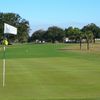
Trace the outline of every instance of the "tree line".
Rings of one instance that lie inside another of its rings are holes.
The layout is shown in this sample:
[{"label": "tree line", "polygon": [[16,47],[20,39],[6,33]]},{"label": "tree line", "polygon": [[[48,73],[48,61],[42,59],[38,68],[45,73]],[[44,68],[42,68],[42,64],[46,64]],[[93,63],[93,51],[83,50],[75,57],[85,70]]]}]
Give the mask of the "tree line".
[{"label": "tree line", "polygon": [[29,36],[30,28],[29,20],[28,22],[27,20],[22,18],[19,14],[13,13],[2,13],[1,11],[0,16],[0,40],[2,40],[4,36],[3,32],[4,30],[4,23],[7,23],[13,26],[17,27],[18,31],[17,35],[16,36],[9,34],[7,36],[9,40],[10,41],[23,43],[21,42],[33,42],[37,40],[42,41],[55,43],[56,42],[65,42],[63,41],[67,38],[72,42],[77,42],[75,43],[79,42],[80,44],[80,50],[81,48],[81,43],[82,43],[84,39],[85,41],[86,43],[87,41],[87,47],[89,50],[89,44],[90,42],[94,42],[95,44],[95,39],[98,38],[100,38],[100,27],[93,23],[91,23],[87,25],[80,29],[81,28],[74,27],[70,27],[63,29],[57,26],[52,26],[50,27],[46,30],[41,30],[41,29],[36,31],[32,33],[32,36]]},{"label": "tree line", "polygon": [[[67,37],[71,40],[75,40],[73,41],[77,42],[81,39],[87,39],[88,41],[88,38],[92,37],[95,43],[95,38],[100,38],[100,27],[99,27],[93,23],[92,23],[90,24],[89,24],[85,26],[81,29],[74,27],[69,27],[65,29],[63,29],[59,27],[55,26],[49,27],[46,31],[44,30],[38,30],[33,33],[30,39],[30,41],[35,41],[37,39],[42,40],[40,41],[44,40],[48,42],[50,42],[54,43],[55,41],[62,42],[64,41],[62,40],[66,37]],[[90,35],[91,33],[91,37]]]},{"label": "tree line", "polygon": [[93,23],[92,23],[90,24],[89,24],[80,29],[76,27],[70,27],[63,29],[59,27],[55,26],[49,27],[46,31],[44,30],[38,30],[33,33],[29,40],[30,41],[32,41],[30,42],[38,40],[43,41],[55,43],[56,41],[59,42],[65,42],[63,41],[67,38],[71,41],[69,42],[80,43],[80,48],[81,50],[81,45],[84,39],[87,44],[87,49],[89,49],[89,43],[91,42],[95,43],[95,39],[98,38],[100,38],[100,27]]}]

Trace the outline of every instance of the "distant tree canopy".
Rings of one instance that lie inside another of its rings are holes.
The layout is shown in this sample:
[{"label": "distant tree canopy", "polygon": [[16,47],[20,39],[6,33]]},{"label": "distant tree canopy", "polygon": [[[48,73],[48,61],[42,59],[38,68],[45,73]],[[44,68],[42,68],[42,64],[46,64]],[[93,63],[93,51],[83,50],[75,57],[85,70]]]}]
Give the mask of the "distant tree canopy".
[{"label": "distant tree canopy", "polygon": [[49,27],[46,31],[42,30],[38,30],[33,33],[31,37],[31,41],[35,41],[37,39],[41,41],[44,40],[48,42],[54,42],[52,43],[56,42],[54,41],[63,42],[63,39],[66,37],[75,42],[80,42],[80,46],[81,45],[82,39],[88,39],[86,38],[88,35],[86,37],[86,33],[91,33],[92,35],[92,37],[95,41],[95,38],[100,38],[100,27],[99,27],[93,23],[92,23],[90,24],[89,24],[85,26],[81,29],[80,29],[76,27],[75,28],[71,27],[66,28],[65,30],[59,27],[55,26]]},{"label": "distant tree canopy", "polygon": [[40,30],[35,31],[32,35],[31,38],[31,40],[38,40],[43,41],[44,40],[44,36],[46,31],[40,29]]},{"label": "distant tree canopy", "polygon": [[92,24],[89,24],[83,27],[82,30],[82,31],[86,33],[87,31],[91,31],[93,34],[93,38],[95,43],[95,38],[100,38],[100,28],[96,25],[94,23],[90,23]]},{"label": "distant tree canopy", "polygon": [[15,36],[10,34],[6,36],[9,37],[10,42],[11,41],[15,41],[15,40],[19,42],[26,42],[28,40],[29,36],[29,32],[30,28],[29,23],[27,20],[20,18],[22,17],[17,14],[13,13],[0,13],[0,39],[2,39],[4,34],[4,23],[7,23],[13,26],[17,27],[18,31],[17,35]]},{"label": "distant tree canopy", "polygon": [[62,42],[63,42],[63,39],[65,36],[64,30],[58,27],[54,26],[50,27],[49,27],[47,31],[41,30],[39,30],[33,33],[32,35],[32,39],[33,41],[37,39],[42,40],[40,41],[44,40],[48,42],[52,42],[53,43],[57,41]]},{"label": "distant tree canopy", "polygon": [[81,32],[79,28],[68,27],[70,28],[66,29],[65,30],[66,37],[69,37],[70,40],[73,40],[77,42],[78,39],[79,41],[79,37],[81,36],[79,36]]},{"label": "distant tree canopy", "polygon": [[64,32],[64,30],[58,27],[54,26],[53,27],[49,27],[46,34],[48,35],[48,40],[52,42],[53,43],[56,41],[62,42],[65,35]]}]

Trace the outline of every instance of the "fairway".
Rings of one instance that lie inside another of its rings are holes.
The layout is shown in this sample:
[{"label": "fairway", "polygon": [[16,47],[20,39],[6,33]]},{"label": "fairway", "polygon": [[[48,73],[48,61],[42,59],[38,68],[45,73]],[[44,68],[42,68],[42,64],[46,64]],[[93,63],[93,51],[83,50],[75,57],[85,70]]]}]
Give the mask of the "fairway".
[{"label": "fairway", "polygon": [[4,89],[2,86],[2,62],[3,54],[2,45],[0,48],[0,100],[100,100],[100,53],[99,50],[97,54],[97,52],[78,51],[72,50],[63,50],[63,48],[75,48],[73,47],[78,44],[76,44],[70,45],[72,44],[22,44],[24,45],[19,44],[17,45],[13,45],[6,47],[6,83]]}]

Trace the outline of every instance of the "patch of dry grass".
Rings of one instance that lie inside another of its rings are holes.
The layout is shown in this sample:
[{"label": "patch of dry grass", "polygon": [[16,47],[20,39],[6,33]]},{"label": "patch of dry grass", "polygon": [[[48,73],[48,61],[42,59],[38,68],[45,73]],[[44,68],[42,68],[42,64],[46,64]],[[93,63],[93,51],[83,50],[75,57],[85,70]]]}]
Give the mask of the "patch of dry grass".
[{"label": "patch of dry grass", "polygon": [[70,44],[70,46],[67,46],[59,50],[67,51],[65,50],[69,51],[82,52],[96,53],[99,53],[100,55],[100,43],[93,43],[95,44],[90,43],[90,46],[88,47],[90,47],[88,51],[87,49],[87,45],[88,44],[84,43],[83,42],[82,47],[80,51],[80,45],[78,44]]}]

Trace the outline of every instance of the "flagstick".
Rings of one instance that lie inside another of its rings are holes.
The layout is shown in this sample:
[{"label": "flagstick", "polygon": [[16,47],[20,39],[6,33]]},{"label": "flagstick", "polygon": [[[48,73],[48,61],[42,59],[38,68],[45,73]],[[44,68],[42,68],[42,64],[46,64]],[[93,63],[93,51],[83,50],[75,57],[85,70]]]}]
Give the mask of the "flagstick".
[{"label": "flagstick", "polygon": [[[4,34],[9,33],[10,34],[17,35],[17,28],[8,24],[4,23]],[[5,76],[6,72],[5,74],[6,70],[6,59],[5,55],[6,49],[5,51],[5,46],[4,47],[4,52],[3,65],[3,87],[5,87],[6,74]],[[4,45],[8,45],[8,43],[4,44]],[[7,42],[7,41],[6,40],[6,42]]]},{"label": "flagstick", "polygon": [[5,63],[5,45],[4,48],[3,47],[4,51],[4,52],[3,65],[3,87],[5,87],[5,66],[6,68]]}]

